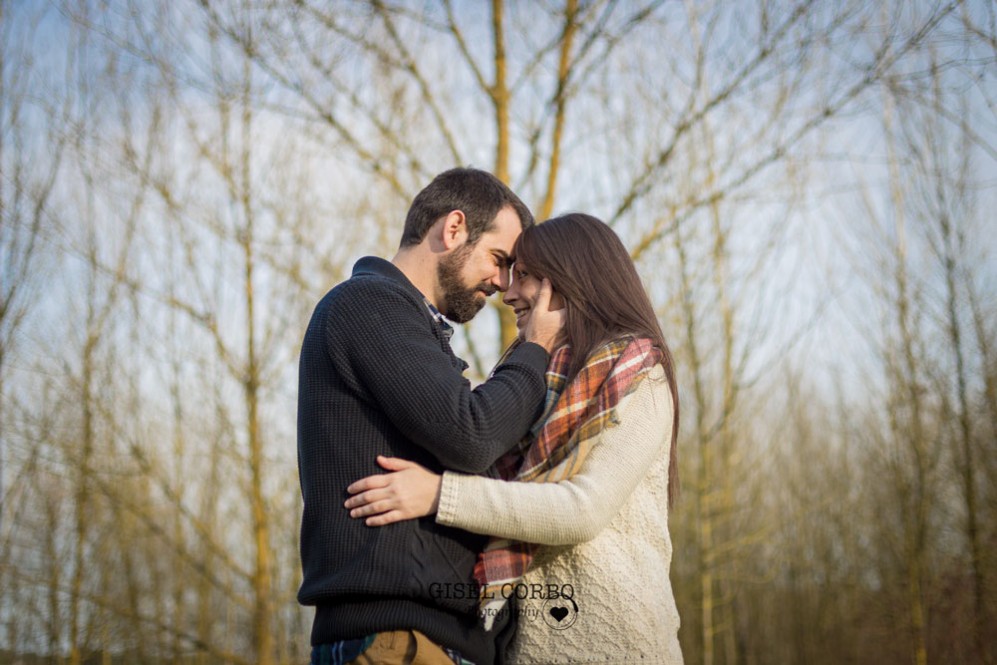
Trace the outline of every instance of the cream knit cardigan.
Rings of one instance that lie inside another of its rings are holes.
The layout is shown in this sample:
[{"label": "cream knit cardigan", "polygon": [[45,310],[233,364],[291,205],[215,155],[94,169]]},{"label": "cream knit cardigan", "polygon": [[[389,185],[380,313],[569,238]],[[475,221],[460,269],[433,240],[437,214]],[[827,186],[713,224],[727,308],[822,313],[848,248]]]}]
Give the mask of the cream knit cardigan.
[{"label": "cream knit cardigan", "polygon": [[[638,663],[682,664],[678,637],[679,619],[669,578],[672,546],[668,531],[667,484],[673,403],[661,366],[617,407],[620,423],[604,431],[576,476],[558,483],[523,483],[445,472],[436,521],[473,532],[543,544],[519,587],[507,591],[518,594],[518,632],[509,656],[512,663]],[[548,585],[573,596],[574,604],[549,598]],[[550,615],[551,607],[568,606],[569,614]]]}]

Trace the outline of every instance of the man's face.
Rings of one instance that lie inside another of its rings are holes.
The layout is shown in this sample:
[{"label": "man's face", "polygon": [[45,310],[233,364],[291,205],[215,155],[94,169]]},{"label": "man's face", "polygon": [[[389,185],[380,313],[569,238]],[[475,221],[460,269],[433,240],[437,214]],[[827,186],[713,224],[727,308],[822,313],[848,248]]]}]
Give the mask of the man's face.
[{"label": "man's face", "polygon": [[510,259],[514,244],[521,232],[521,223],[518,216],[511,207],[505,207],[496,216],[494,228],[482,234],[473,246],[462,245],[440,260],[438,267],[438,278],[443,299],[443,314],[449,319],[459,324],[469,321],[483,308],[487,297],[498,291],[504,291],[508,288]]}]

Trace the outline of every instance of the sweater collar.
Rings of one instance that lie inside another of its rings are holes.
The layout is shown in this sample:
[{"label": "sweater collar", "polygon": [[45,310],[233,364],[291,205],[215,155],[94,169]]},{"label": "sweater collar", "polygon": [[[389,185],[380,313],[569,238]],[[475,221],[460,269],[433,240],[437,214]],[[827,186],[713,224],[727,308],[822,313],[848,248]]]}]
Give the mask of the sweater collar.
[{"label": "sweater collar", "polygon": [[399,283],[417,299],[424,300],[424,295],[411,282],[402,271],[389,261],[379,257],[367,256],[359,259],[353,267],[352,276],[373,275],[390,279]]},{"label": "sweater collar", "polygon": [[445,317],[411,282],[394,264],[380,257],[367,256],[360,259],[354,265],[352,275],[355,277],[361,275],[374,275],[394,280],[400,284],[415,297],[423,301],[432,317],[440,326],[444,336],[449,342],[453,333],[453,328]]}]

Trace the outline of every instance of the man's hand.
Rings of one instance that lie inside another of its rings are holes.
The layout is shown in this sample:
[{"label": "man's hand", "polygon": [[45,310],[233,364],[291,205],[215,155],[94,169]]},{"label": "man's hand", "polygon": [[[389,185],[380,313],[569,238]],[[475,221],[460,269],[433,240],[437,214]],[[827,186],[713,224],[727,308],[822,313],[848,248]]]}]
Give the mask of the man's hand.
[{"label": "man's hand", "polygon": [[561,339],[563,330],[566,320],[566,309],[551,310],[550,305],[552,289],[549,279],[543,278],[538,295],[523,333],[524,340],[538,344],[544,347],[548,353],[551,353]]}]

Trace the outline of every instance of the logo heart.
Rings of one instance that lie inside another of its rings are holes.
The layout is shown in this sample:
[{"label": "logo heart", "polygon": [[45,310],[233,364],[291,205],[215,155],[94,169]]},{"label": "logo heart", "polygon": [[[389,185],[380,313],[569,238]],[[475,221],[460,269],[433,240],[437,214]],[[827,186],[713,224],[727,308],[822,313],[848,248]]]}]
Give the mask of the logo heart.
[{"label": "logo heart", "polygon": [[564,607],[553,607],[549,609],[549,614],[559,622],[561,622],[569,613],[568,608]]}]

